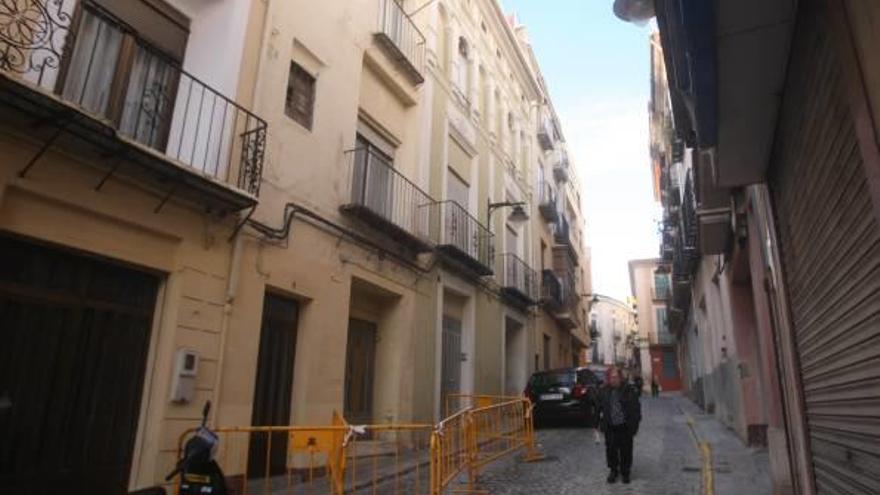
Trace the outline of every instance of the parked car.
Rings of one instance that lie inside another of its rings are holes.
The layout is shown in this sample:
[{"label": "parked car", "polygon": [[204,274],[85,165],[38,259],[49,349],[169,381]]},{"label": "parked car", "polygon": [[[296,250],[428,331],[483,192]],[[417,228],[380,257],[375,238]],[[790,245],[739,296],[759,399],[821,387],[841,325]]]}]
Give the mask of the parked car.
[{"label": "parked car", "polygon": [[594,404],[596,393],[601,382],[595,371],[582,367],[580,368],[568,368],[536,372],[530,378],[524,393],[534,405],[535,422],[540,424],[551,421],[570,420],[582,422],[583,426],[592,426],[594,421]]}]

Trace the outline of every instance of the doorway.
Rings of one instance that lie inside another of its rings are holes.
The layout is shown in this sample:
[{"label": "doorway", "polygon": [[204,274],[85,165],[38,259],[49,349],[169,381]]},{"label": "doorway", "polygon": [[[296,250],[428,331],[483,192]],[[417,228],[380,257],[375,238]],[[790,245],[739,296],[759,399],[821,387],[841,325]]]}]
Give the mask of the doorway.
[{"label": "doorway", "polygon": [[[252,426],[285,426],[291,423],[291,399],[296,346],[299,305],[296,300],[271,293],[265,293],[263,312],[252,415]],[[286,472],[287,450],[288,437],[285,431],[272,434],[270,446],[268,435],[264,433],[252,433],[250,441],[248,463],[248,472],[250,477],[276,476]]]},{"label": "doorway", "polygon": [[508,395],[517,396],[521,394],[525,388],[527,358],[525,332],[522,323],[512,318],[505,318],[505,393]]},{"label": "doorway", "polygon": [[346,358],[344,407],[344,418],[352,424],[370,424],[373,419],[373,390],[375,371],[375,364],[377,333],[377,325],[372,322],[353,318],[349,319]]},{"label": "doorway", "polygon": [[442,359],[441,406],[445,408],[448,403],[448,394],[456,394],[461,392],[462,335],[462,325],[461,320],[454,317],[445,315],[443,318]]},{"label": "doorway", "polygon": [[96,258],[9,237],[0,237],[3,261],[0,265],[0,401],[0,482],[5,493],[70,493],[117,494],[127,490],[159,282],[158,276]]}]

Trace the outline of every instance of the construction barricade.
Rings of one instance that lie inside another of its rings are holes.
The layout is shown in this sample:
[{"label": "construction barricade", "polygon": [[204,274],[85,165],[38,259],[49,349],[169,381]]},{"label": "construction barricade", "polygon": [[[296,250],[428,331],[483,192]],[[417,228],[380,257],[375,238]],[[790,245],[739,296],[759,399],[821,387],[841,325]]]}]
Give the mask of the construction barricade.
[{"label": "construction barricade", "polygon": [[[439,495],[451,488],[458,492],[478,492],[478,476],[481,469],[494,460],[524,449],[526,461],[539,458],[535,445],[530,402],[526,399],[483,396],[482,402],[472,395],[473,404],[490,402],[482,407],[466,407],[435,425],[407,424],[350,425],[336,413],[328,426],[222,427],[214,429],[220,440],[215,458],[225,476],[229,495],[309,494],[321,495],[364,494],[414,494]],[[179,446],[180,450],[195,429],[181,435]]]}]

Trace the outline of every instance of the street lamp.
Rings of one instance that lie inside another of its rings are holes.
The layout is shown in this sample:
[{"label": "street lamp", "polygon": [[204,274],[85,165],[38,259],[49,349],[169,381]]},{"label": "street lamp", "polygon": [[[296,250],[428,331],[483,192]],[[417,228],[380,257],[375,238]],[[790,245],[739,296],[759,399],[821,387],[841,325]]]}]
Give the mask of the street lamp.
[{"label": "street lamp", "polygon": [[524,201],[514,202],[508,201],[492,203],[490,199],[488,202],[488,209],[487,216],[488,222],[491,228],[491,220],[492,214],[496,209],[504,207],[512,207],[513,209],[508,217],[508,220],[516,225],[519,225],[529,220],[528,214],[523,207],[526,203]]}]

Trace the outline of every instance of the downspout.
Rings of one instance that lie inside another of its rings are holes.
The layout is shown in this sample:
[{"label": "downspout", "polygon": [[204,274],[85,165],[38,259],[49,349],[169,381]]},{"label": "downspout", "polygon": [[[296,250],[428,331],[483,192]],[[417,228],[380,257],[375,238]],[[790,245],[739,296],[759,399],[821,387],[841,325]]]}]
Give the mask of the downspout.
[{"label": "downspout", "polygon": [[[215,428],[218,424],[220,416],[219,412],[221,407],[221,389],[223,381],[223,375],[228,331],[237,293],[244,240],[242,233],[239,231],[234,234],[232,251],[227,278],[227,284],[224,299],[220,333],[219,352],[213,390],[214,405],[211,409],[211,423]],[[263,50],[267,47],[269,15],[271,0],[263,0],[265,7],[263,14],[261,34],[261,42],[257,54],[256,79],[253,85],[251,99],[254,111],[258,108],[257,99],[260,93],[259,88],[260,77],[263,64]]]},{"label": "downspout", "polygon": [[223,315],[221,323],[219,348],[220,352],[218,357],[217,368],[214,383],[214,405],[211,409],[211,423],[215,428],[218,424],[221,401],[221,391],[227,336],[238,285],[241,261],[244,242],[243,236],[239,231],[234,238],[231,257],[227,279],[227,284],[224,296]]}]

